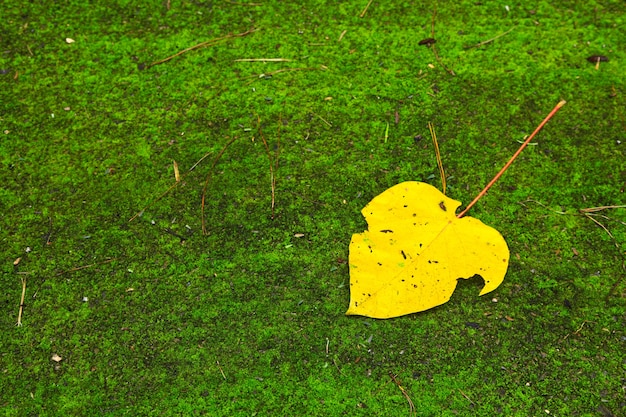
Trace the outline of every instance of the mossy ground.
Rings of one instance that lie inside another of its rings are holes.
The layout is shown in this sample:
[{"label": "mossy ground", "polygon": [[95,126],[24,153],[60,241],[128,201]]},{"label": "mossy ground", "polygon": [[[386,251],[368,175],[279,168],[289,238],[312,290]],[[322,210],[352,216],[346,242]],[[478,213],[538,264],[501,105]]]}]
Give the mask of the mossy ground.
[{"label": "mossy ground", "polygon": [[[373,2],[363,18],[358,17],[367,2],[171,2],[144,3],[4,2],[0,62],[2,312],[0,347],[0,406],[7,415],[213,415],[408,416],[408,403],[388,375],[396,373],[422,416],[616,416],[626,414],[625,209],[609,209],[597,218],[613,236],[576,211],[581,208],[626,204],[626,104],[624,84],[626,9],[622,1],[455,2],[438,2],[435,19],[435,46],[449,74],[420,40],[431,36],[434,2]],[[431,311],[386,321],[344,316],[349,296],[347,256],[350,236],[367,228],[359,211],[371,198],[400,181],[419,180],[441,186],[427,122],[435,124],[448,181],[448,195],[467,204],[560,99],[568,103],[470,214],[502,232],[511,248],[511,265],[502,287],[485,297],[476,297],[482,282],[461,281],[452,301]],[[184,173],[207,152],[209,156],[174,189],[130,223],[129,219],[174,184],[173,159]],[[206,211],[208,236],[201,231],[200,205],[205,178],[217,153],[233,138],[210,178]],[[257,124],[258,119],[273,154],[277,156],[275,211],[272,219],[269,164]],[[257,31],[188,52],[161,65],[148,65],[198,43],[252,28]],[[23,326],[15,327],[24,277],[27,281]],[[288,58],[289,62],[234,62],[242,58]],[[597,69],[585,59],[593,54],[610,57]],[[511,30],[508,34],[480,47],[466,48]]]}]

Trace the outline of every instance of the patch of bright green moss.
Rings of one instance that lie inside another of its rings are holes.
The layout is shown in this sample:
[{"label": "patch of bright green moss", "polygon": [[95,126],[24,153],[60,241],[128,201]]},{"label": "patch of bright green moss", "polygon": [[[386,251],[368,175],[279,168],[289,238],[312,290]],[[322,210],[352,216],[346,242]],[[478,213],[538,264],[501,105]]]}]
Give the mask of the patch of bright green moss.
[{"label": "patch of bright green moss", "polygon": [[[625,13],[622,2],[541,2],[531,5],[490,1],[437,4],[435,34],[438,57],[456,76],[450,75],[420,40],[431,36],[433,5],[408,2],[372,3],[363,19],[358,17],[366,3],[250,3],[158,2],[150,7],[123,2],[101,5],[8,2],[3,20],[0,117],[2,281],[4,314],[0,344],[0,404],[8,415],[399,415],[409,415],[408,404],[388,373],[396,374],[422,415],[594,415],[623,413],[624,335],[624,209],[608,209],[596,218],[614,237],[577,211],[582,208],[623,204],[626,171],[623,51]],[[452,301],[433,310],[389,321],[344,316],[348,299],[348,241],[367,227],[359,211],[371,198],[398,182],[415,179],[441,186],[427,122],[434,122],[448,180],[448,195],[468,204],[551,108],[563,98],[567,103],[470,214],[503,232],[513,257],[503,286],[487,297],[477,297],[481,280],[461,281]],[[255,32],[190,51],[157,66],[148,65],[199,43],[255,27]],[[272,155],[278,154],[274,211],[272,216],[269,162],[258,128],[259,121]],[[210,173],[205,211],[208,235],[203,235],[200,208],[205,178]],[[27,282],[23,326],[15,328],[23,278]],[[186,176],[176,188],[159,198],[174,182],[173,159]],[[610,57],[597,69],[585,59],[592,54]],[[286,58],[286,62],[234,62],[242,58]],[[212,170],[212,161],[235,138]]]}]

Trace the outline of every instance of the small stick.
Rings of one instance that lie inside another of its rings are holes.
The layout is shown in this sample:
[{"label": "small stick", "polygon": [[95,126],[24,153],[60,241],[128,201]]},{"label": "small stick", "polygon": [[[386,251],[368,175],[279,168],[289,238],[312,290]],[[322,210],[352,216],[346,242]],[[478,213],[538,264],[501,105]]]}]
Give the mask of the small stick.
[{"label": "small stick", "polygon": [[558,110],[566,104],[566,100],[563,100],[558,103],[548,115],[537,127],[516,152],[498,173],[477,196],[462,212],[457,215],[457,218],[462,218],[467,212],[491,187],[502,175],[509,167],[526,146],[543,127],[553,116]]},{"label": "small stick", "polygon": [[434,127],[431,122],[428,122],[428,125],[431,135],[435,149],[436,156],[437,162],[439,169],[442,182],[442,191],[445,196],[446,192],[446,179],[441,157],[437,139]]},{"label": "small stick", "polygon": [[21,327],[22,325],[22,320],[21,322],[22,317],[26,288],[26,276],[23,276],[21,280],[22,280],[22,291],[20,304],[19,308],[18,317],[16,325],[17,327]]},{"label": "small stick", "polygon": [[369,0],[369,1],[364,9],[360,14],[359,17],[362,18],[364,17],[369,7],[373,1],[374,0]]}]

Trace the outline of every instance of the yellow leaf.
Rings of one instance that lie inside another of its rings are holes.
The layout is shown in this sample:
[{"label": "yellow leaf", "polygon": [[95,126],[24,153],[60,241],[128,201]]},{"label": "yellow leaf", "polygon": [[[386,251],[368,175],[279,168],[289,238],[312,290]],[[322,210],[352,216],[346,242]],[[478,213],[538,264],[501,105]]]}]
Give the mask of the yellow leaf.
[{"label": "yellow leaf", "polygon": [[350,305],[346,314],[366,316],[376,318],[391,318],[426,310],[445,303],[450,299],[459,278],[467,279],[479,274],[485,283],[479,295],[488,293],[496,289],[503,280],[508,266],[509,252],[506,242],[498,231],[471,217],[456,218],[455,211],[462,203],[447,197],[431,185],[419,182],[404,182],[388,189],[373,199],[362,211],[368,225],[368,231],[352,235],[349,258],[350,272]]}]

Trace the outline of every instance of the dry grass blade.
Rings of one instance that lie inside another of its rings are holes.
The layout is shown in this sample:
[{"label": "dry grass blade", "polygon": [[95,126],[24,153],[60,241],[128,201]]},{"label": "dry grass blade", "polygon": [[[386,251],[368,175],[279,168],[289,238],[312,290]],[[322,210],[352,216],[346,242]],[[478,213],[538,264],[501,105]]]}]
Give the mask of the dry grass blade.
[{"label": "dry grass blade", "polygon": [[21,300],[20,302],[18,316],[16,326],[20,327],[21,325],[22,327],[22,316],[23,312],[25,295],[26,289],[26,276],[23,276],[21,280],[22,282],[22,287]]},{"label": "dry grass blade", "polygon": [[436,157],[442,183],[442,192],[445,196],[446,192],[446,178],[442,162],[441,156],[435,131],[433,126],[431,122],[428,122],[428,125],[431,135],[435,149]]},{"label": "dry grass blade", "polygon": [[244,58],[240,59],[236,59],[232,61],[234,62],[289,62],[293,61],[291,59],[281,58]]},{"label": "dry grass blade", "polygon": [[202,195],[201,210],[201,214],[202,230],[204,235],[208,234],[207,232],[205,218],[205,209],[206,193],[211,176],[217,163],[222,156],[226,150],[239,136],[234,136],[222,149],[219,153],[214,160],[208,173],[206,177],[205,182],[203,189]]},{"label": "dry grass blade", "polygon": [[248,31],[236,34],[231,34],[200,43],[180,51],[175,54],[163,59],[153,62],[147,66],[150,67],[164,63],[172,59],[190,51],[204,47],[212,46],[223,40],[230,39],[228,38],[242,37],[247,35],[256,31],[255,27],[248,30]]},{"label": "dry grass blade", "polygon": [[[447,68],[447,67],[443,62],[439,56],[434,42],[429,45],[430,46],[438,63],[452,76],[456,76],[455,72],[451,69]],[[435,4],[432,17],[431,26],[431,35],[432,39],[435,39],[435,20],[437,12],[436,6],[436,2]]]},{"label": "dry grass blade", "polygon": [[578,210],[582,213],[593,213],[609,209],[624,208],[626,208],[626,205],[611,205],[609,206],[604,206],[594,207],[582,209]]},{"label": "dry grass blade", "polygon": [[[626,208],[626,205],[612,205],[606,206],[593,207],[579,210],[579,213],[592,221],[606,232],[613,242],[618,251],[619,255],[622,259],[622,268],[623,272],[621,277],[616,280],[605,298],[606,302],[614,294],[616,289],[623,281],[626,274],[626,253],[621,250],[616,239],[607,227],[595,218],[593,217],[598,215],[607,220],[616,220],[610,218],[607,216],[596,214],[599,212],[604,210],[622,208]],[[626,225],[626,223],[619,221],[621,223]]]},{"label": "dry grass blade", "polygon": [[270,177],[271,191],[271,215],[272,219],[274,218],[275,204],[276,178],[276,171],[278,167],[278,161],[280,141],[280,126],[281,122],[279,122],[279,132],[278,136],[277,149],[273,158],[269,146],[269,145],[262,131],[261,126],[260,118],[261,117],[257,116],[258,129],[259,135],[265,147],[269,162]]},{"label": "dry grass blade", "polygon": [[180,184],[183,179],[203,160],[211,153],[207,153],[197,162],[190,168],[188,172],[181,176],[180,174],[176,175],[177,166],[176,161],[174,166],[175,174],[175,178],[177,180],[160,195],[155,199],[145,206],[128,220],[130,222],[141,216],[147,209],[160,200]]},{"label": "dry grass blade", "polygon": [[360,14],[359,17],[362,18],[364,17],[367,12],[367,11],[369,7],[373,1],[374,0],[369,0],[369,1],[363,10]]},{"label": "dry grass blade", "polygon": [[409,405],[410,416],[415,416],[416,414],[416,409],[412,400],[408,394],[405,388],[401,385],[399,380],[398,380],[396,375],[394,375],[390,370],[389,375],[392,381],[396,384],[407,401]]},{"label": "dry grass blade", "polygon": [[327,68],[323,67],[318,68],[312,67],[308,67],[304,68],[285,68],[270,72],[258,74],[259,75],[254,75],[252,80],[245,85],[249,85],[253,82],[259,79],[273,76],[274,75],[285,72],[298,71],[323,70]]},{"label": "dry grass blade", "polygon": [[177,162],[174,159],[173,161],[173,165],[175,177],[175,180],[177,183],[180,182],[181,178],[180,176],[179,169]]},{"label": "dry grass blade", "polygon": [[500,34],[492,38],[485,41],[480,42],[475,45],[470,45],[463,48],[467,49],[473,48],[475,47],[479,47],[494,41],[499,38],[504,36],[511,32],[516,27],[512,27],[512,28],[503,33]]}]

